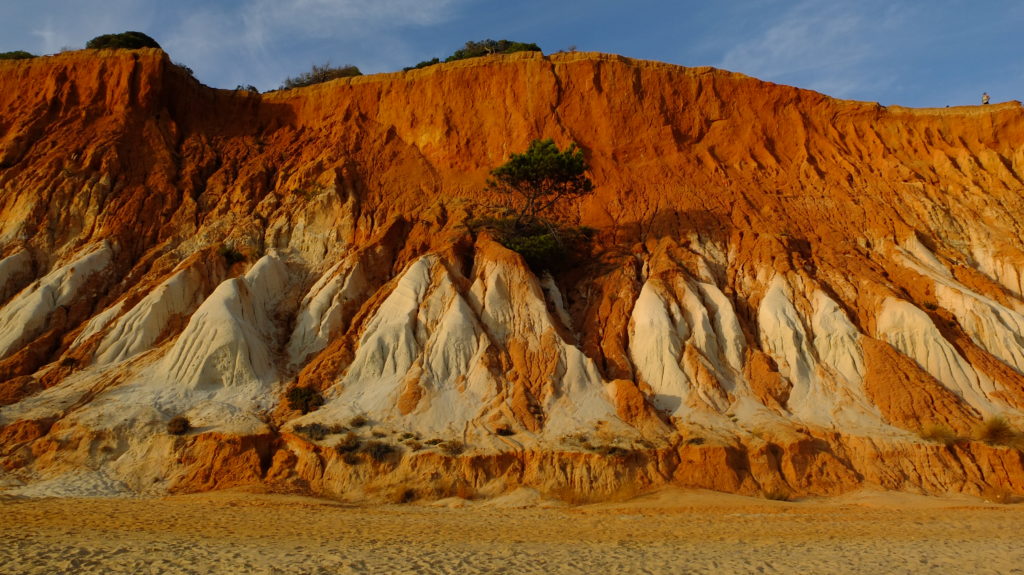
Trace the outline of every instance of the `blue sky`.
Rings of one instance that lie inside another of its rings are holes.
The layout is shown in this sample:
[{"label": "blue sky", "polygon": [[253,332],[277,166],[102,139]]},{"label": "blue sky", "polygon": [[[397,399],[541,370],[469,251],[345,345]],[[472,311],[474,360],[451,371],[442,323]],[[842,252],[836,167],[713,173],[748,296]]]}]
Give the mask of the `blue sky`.
[{"label": "blue sky", "polygon": [[190,66],[202,82],[222,89],[250,83],[263,90],[277,88],[285,78],[306,71],[315,63],[355,64],[365,73],[393,71],[433,57],[446,57],[469,40],[506,39],[537,43],[547,53],[574,48],[691,66],[709,65],[784,84],[816,90],[835,97],[918,107],[975,104],[986,90],[994,101],[1024,100],[1024,0],[705,0],[701,1],[609,0],[199,0],[0,0],[0,51],[20,50],[46,54],[83,46],[92,36],[135,29],[153,36],[177,62]]}]

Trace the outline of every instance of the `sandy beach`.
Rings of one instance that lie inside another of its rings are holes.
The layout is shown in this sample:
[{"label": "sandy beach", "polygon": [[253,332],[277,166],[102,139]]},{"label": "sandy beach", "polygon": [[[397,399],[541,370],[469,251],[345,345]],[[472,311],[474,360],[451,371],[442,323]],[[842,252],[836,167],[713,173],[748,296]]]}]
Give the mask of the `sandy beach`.
[{"label": "sandy beach", "polygon": [[0,574],[104,573],[167,574],[253,573],[260,574],[394,573],[399,574],[484,573],[493,574],[560,573],[1024,573],[1024,550],[1018,538],[1024,523],[1024,504],[997,505],[970,498],[938,498],[866,492],[827,500],[774,502],[716,493],[669,491],[624,503],[575,506],[549,504],[527,491],[487,502],[444,501],[433,504],[366,506],[300,496],[226,492],[157,498],[0,498]]}]

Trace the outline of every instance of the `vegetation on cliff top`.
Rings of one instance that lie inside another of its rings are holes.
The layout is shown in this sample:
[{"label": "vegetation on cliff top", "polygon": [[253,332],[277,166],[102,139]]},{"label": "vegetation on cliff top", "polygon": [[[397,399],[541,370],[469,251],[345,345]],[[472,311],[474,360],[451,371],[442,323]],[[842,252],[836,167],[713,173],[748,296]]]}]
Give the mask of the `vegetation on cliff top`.
[{"label": "vegetation on cliff top", "polygon": [[[469,41],[465,43],[464,47],[456,51],[443,61],[449,62],[495,54],[508,54],[525,51],[536,51],[540,53],[541,49],[536,43],[525,43],[506,40],[497,40],[488,39],[481,41]],[[436,57],[429,60],[422,61],[415,65],[404,68],[405,71],[427,67],[440,63],[440,59]]]},{"label": "vegetation on cliff top", "polygon": [[323,65],[313,65],[310,71],[286,79],[280,89],[290,89],[308,86],[321,83],[340,78],[360,76],[362,73],[359,68],[353,65],[347,65],[339,67],[332,67],[329,61]]},{"label": "vegetation on cliff top", "polygon": [[525,43],[506,40],[496,40],[487,39],[479,42],[468,41],[463,48],[458,50],[444,61],[449,62],[495,54],[508,54],[525,51],[541,51],[540,47],[534,43]]},{"label": "vegetation on cliff top", "polygon": [[4,52],[0,53],[0,60],[14,60],[35,58],[35,55],[23,50],[14,51]]},{"label": "vegetation on cliff top", "polygon": [[98,36],[88,41],[86,45],[86,49],[128,49],[153,48],[162,49],[160,45],[151,37],[141,32],[133,31],[127,31],[119,34],[106,34]]}]

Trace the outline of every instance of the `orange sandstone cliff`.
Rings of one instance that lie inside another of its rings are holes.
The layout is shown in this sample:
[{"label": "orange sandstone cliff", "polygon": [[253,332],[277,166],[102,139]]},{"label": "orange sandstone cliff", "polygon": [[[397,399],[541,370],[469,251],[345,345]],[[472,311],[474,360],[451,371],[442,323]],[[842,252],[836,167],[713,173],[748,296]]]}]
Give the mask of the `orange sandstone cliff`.
[{"label": "orange sandstone cliff", "polygon": [[[261,95],[203,87],[156,51],[86,51],[0,65],[0,487],[18,493],[40,485],[89,485],[147,493],[206,490],[254,483],[338,495],[425,497],[491,495],[522,486],[577,499],[615,497],[669,484],[747,493],[833,494],[866,486],[934,493],[1024,489],[1024,460],[1015,437],[978,431],[994,421],[1024,429],[1024,179],[1024,114],[1019,103],[923,111],[844,101],[711,68],[686,68],[593,53],[496,56]],[[484,189],[488,171],[538,137],[585,149],[597,192],[571,207],[579,222],[597,230],[594,252],[584,261],[538,278],[515,253],[465,225],[495,202]],[[304,415],[289,408],[286,392],[308,386],[322,393],[325,405]],[[189,418],[190,432],[171,436],[166,423],[175,415]]]}]

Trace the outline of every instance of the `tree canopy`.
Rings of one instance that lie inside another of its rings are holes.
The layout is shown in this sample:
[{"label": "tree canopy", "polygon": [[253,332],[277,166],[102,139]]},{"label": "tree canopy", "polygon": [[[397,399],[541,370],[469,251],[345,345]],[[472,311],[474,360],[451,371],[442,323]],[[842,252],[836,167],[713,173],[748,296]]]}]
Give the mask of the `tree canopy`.
[{"label": "tree canopy", "polygon": [[119,34],[105,34],[94,38],[88,41],[86,45],[86,49],[127,49],[156,48],[161,49],[161,46],[151,37],[141,32],[133,31],[127,31]]},{"label": "tree canopy", "polygon": [[585,174],[588,168],[582,150],[572,143],[563,151],[550,139],[532,141],[524,153],[512,155],[506,163],[492,170],[487,184],[489,189],[504,196],[512,213],[505,217],[486,217],[475,220],[471,227],[490,229],[498,241],[508,248],[519,253],[535,272],[561,270],[574,265],[590,252],[593,230],[589,228],[566,226],[567,215],[564,209],[571,200],[590,194],[594,191],[593,183]]},{"label": "tree canopy", "polygon": [[28,59],[36,57],[36,56],[26,51],[19,50],[17,51],[4,52],[0,53],[0,60],[9,60]]},{"label": "tree canopy", "polygon": [[590,194],[594,189],[593,182],[584,174],[588,168],[582,151],[573,142],[562,152],[552,139],[533,140],[523,154],[512,154],[507,162],[491,171],[492,178],[488,181],[488,188],[508,196],[517,215],[516,222],[534,222],[541,218],[558,217],[558,208],[567,201]]}]

